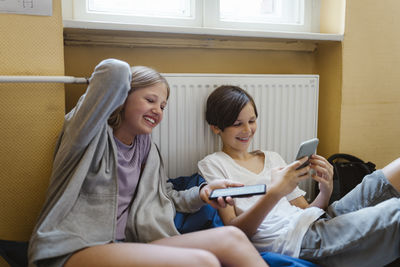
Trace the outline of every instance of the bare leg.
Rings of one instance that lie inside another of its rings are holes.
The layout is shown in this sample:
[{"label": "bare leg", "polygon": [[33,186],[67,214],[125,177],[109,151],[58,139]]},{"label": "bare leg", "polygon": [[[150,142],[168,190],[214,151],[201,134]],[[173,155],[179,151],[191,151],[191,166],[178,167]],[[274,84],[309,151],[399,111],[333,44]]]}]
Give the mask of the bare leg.
[{"label": "bare leg", "polygon": [[243,232],[237,228],[232,226],[226,226],[203,231],[190,233],[184,235],[171,237],[167,239],[163,239],[152,242],[154,244],[159,244],[169,246],[183,247],[201,249],[207,250],[216,256],[223,266],[268,266],[251,243]]},{"label": "bare leg", "polygon": [[382,170],[388,180],[395,189],[399,192],[400,192],[400,158],[398,158],[384,167]]},{"label": "bare leg", "polygon": [[162,266],[211,266],[230,266],[234,267],[238,266],[268,266],[251,243],[243,232],[233,226],[228,226],[176,236],[155,241],[149,244],[131,243],[115,243],[93,247],[81,250],[72,255],[65,265],[66,267],[77,266],[139,266],[143,267]]},{"label": "bare leg", "polygon": [[157,245],[138,243],[111,243],[109,244],[96,246],[84,249],[73,254],[67,262],[66,261],[65,267],[77,266],[82,267],[88,267],[97,266],[102,267],[109,266],[118,267],[122,266],[153,267],[159,266],[170,267],[177,267],[196,266],[200,267],[204,266],[219,267],[220,264],[217,258],[210,252],[203,250],[187,248],[180,248]]}]

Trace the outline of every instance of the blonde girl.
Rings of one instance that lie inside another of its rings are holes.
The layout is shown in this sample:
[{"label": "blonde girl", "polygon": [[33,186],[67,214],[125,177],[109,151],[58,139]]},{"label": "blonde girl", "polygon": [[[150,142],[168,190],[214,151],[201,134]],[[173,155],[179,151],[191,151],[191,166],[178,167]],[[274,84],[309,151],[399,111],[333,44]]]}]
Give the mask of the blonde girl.
[{"label": "blonde girl", "polygon": [[169,87],[166,81],[158,72],[146,67],[134,67],[132,71],[128,63],[114,59],[108,59],[101,62],[95,69],[86,92],[79,100],[75,108],[65,116],[65,121],[56,149],[51,180],[46,200],[29,244],[29,261],[31,266],[170,266],[267,266],[242,231],[235,227],[226,227],[182,235],[176,229],[173,222],[175,211],[192,212],[197,210],[206,203],[222,208],[227,204],[221,199],[212,203],[208,199],[210,189],[241,185],[227,181],[218,181],[180,192],[174,191],[165,174],[157,147],[150,141],[150,134],[155,126],[161,122],[169,94]]}]

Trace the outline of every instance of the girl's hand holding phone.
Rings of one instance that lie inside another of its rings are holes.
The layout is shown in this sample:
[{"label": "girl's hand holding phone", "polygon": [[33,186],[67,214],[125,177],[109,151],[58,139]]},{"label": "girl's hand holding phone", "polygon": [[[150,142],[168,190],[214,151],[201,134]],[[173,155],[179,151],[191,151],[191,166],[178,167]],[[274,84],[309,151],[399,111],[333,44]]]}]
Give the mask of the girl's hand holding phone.
[{"label": "girl's hand holding phone", "polygon": [[210,200],[209,197],[212,191],[212,190],[216,189],[232,187],[239,187],[244,185],[241,183],[235,182],[225,179],[219,179],[221,180],[216,180],[211,182],[207,184],[201,188],[199,193],[201,198],[205,203],[209,204],[214,208],[218,209],[219,208],[224,208],[228,205],[234,205],[234,201],[232,197],[228,197],[224,198],[223,197],[219,197],[215,200]]},{"label": "girl's hand holding phone", "polygon": [[317,155],[312,155],[310,158],[311,167],[314,172],[315,173],[311,176],[315,181],[319,183],[319,187],[320,193],[326,195],[329,199],[331,195],[333,190],[333,167],[324,157]]},{"label": "girl's hand holding phone", "polygon": [[309,177],[309,173],[310,167],[308,165],[304,167],[299,169],[301,165],[308,161],[308,157],[304,157],[299,160],[297,160],[290,164],[286,166],[272,169],[271,174],[271,186],[268,191],[274,190],[280,197],[284,197],[293,191],[301,180],[303,180]]}]

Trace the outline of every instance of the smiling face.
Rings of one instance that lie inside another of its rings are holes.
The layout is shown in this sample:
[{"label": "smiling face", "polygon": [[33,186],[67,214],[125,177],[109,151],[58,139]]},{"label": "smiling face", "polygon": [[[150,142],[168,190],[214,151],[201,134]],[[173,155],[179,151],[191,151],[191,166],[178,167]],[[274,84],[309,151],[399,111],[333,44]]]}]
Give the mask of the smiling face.
[{"label": "smiling face", "polygon": [[161,121],[163,117],[163,111],[167,104],[167,86],[163,83],[158,83],[151,86],[138,89],[129,94],[124,105],[122,120],[120,127],[114,130],[114,135],[121,141],[127,144],[131,143],[136,135],[143,134],[150,134],[155,126],[157,126]]},{"label": "smiling face", "polygon": [[243,152],[247,152],[248,148],[257,128],[257,124],[256,121],[257,117],[252,104],[249,101],[243,108],[239,114],[233,125],[226,127],[222,132],[218,127],[212,126],[212,130],[217,134],[220,135],[223,145],[222,151],[228,154],[231,154],[231,152],[239,153]]}]

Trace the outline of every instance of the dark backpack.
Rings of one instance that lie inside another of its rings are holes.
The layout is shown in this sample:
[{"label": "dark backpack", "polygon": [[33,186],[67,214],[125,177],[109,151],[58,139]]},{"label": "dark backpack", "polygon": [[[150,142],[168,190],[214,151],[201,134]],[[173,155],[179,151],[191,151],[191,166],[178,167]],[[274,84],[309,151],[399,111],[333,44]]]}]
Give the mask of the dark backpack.
[{"label": "dark backpack", "polygon": [[[331,198],[329,203],[333,202],[340,199],[360,183],[365,176],[375,171],[375,164],[371,162],[366,162],[352,155],[340,153],[330,156],[327,160],[334,166],[333,185],[333,190]],[[316,195],[319,193],[318,184],[316,187]]]}]

